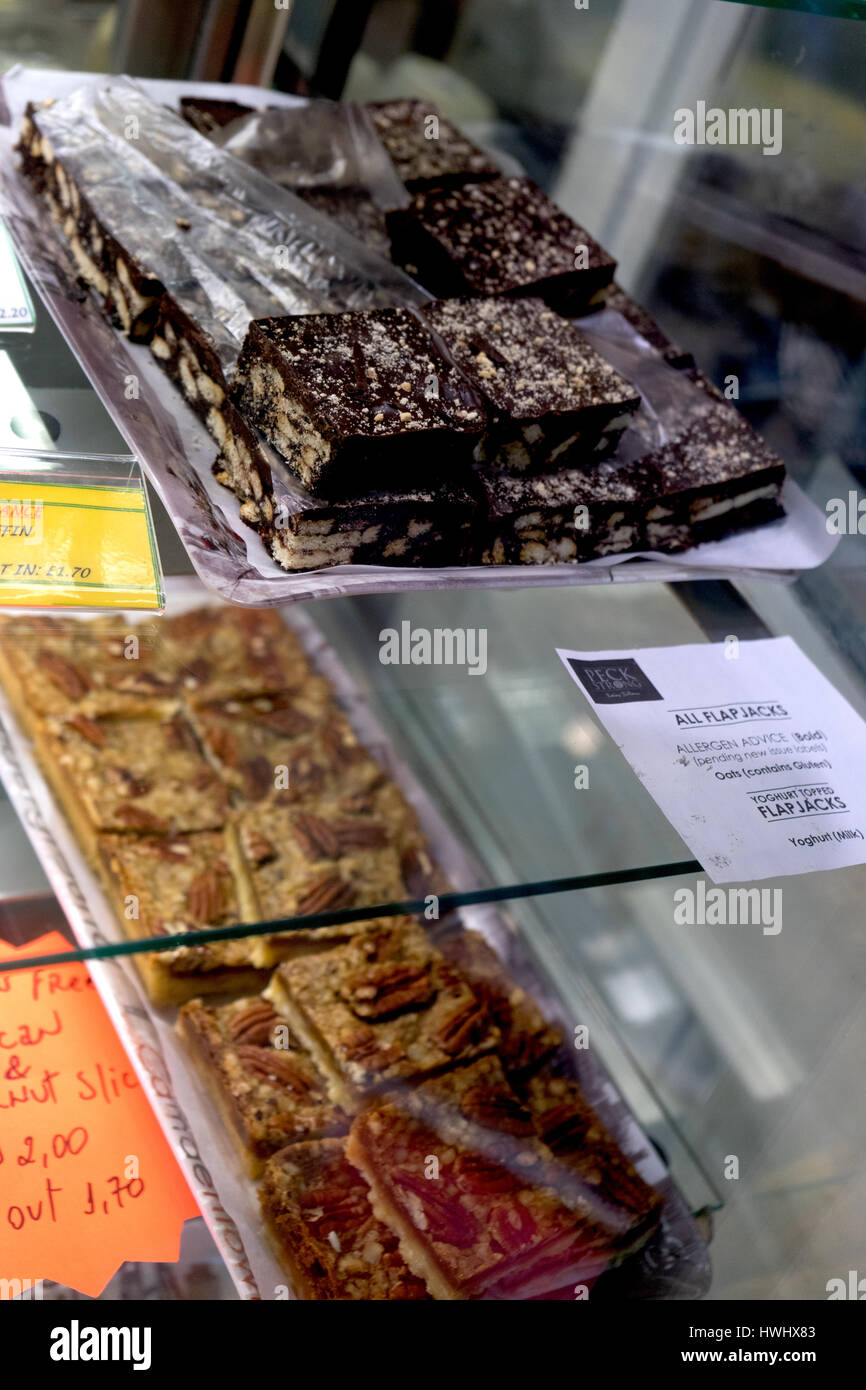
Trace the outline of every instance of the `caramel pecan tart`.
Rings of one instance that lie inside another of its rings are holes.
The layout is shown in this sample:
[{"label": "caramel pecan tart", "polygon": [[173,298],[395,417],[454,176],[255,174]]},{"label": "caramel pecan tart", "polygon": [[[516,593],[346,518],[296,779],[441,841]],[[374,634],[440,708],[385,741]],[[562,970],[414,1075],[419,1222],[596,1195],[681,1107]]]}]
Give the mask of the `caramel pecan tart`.
[{"label": "caramel pecan tart", "polygon": [[[140,938],[173,935],[203,928],[237,925],[242,919],[230,848],[232,830],[176,835],[103,835],[98,839],[102,874],[127,935]],[[170,951],[135,957],[152,1001],[158,1005],[180,1004],[198,994],[261,988],[267,977],[253,962],[249,939],[227,940],[221,942],[183,946]]]},{"label": "caramel pecan tart", "polygon": [[191,703],[252,696],[295,689],[309,677],[309,667],[300,642],[275,610],[253,610],[224,606],[209,606],[162,619],[164,638],[176,664],[184,697]]},{"label": "caramel pecan tart", "polygon": [[421,927],[408,920],[397,927],[379,922],[357,932],[348,942],[324,952],[287,961],[277,969],[265,993],[308,1048],[328,1080],[331,1096],[346,1110],[357,1111],[365,1093],[399,1082],[435,1074],[495,1049],[500,1034],[464,976],[431,947]]},{"label": "caramel pecan tart", "polygon": [[77,713],[41,723],[34,740],[41,765],[91,859],[95,859],[95,835],[101,831],[171,834],[222,827],[229,813],[227,791],[202,755],[192,726],[181,713],[145,718]]},{"label": "caramel pecan tart", "polygon": [[332,1138],[294,1144],[269,1159],[260,1191],[262,1213],[271,1242],[292,1284],[304,1300],[352,1301],[423,1300],[430,1298],[424,1283],[409,1270],[399,1250],[397,1236],[374,1215],[368,1196],[367,1183],[345,1157],[345,1139]]},{"label": "caramel pecan tart", "polygon": [[399,1093],[357,1115],[350,1132],[346,1153],[370,1185],[374,1213],[395,1233],[407,1265],[422,1279],[435,1299],[518,1300],[556,1297],[564,1287],[591,1283],[624,1253],[623,1234],[618,1225],[608,1226],[598,1209],[576,1203],[548,1148],[536,1138],[530,1117],[509,1090],[503,1074],[484,1060],[440,1080],[423,1083],[414,1093]]},{"label": "caramel pecan tart", "polygon": [[[333,909],[398,902],[406,896],[401,873],[399,850],[390,842],[388,822],[368,815],[343,812],[338,804],[331,802],[311,808],[264,805],[240,814],[238,829],[245,874],[252,891],[247,913],[251,922],[309,915]],[[256,960],[265,967],[307,950],[316,929],[255,938]]]},{"label": "caramel pecan tart", "polygon": [[228,1129],[237,1142],[249,1175],[259,1177],[267,1158],[290,1143],[347,1132],[348,1118],[328,1097],[325,1084],[310,1057],[269,1002],[258,995],[211,1007],[196,998],[181,1007],[177,1029],[186,1043],[209,1094]]}]

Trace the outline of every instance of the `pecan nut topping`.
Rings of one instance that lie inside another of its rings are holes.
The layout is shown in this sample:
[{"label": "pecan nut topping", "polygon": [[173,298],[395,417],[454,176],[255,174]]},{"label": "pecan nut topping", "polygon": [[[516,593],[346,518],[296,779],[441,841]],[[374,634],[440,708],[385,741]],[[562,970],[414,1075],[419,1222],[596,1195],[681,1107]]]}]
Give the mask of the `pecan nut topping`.
[{"label": "pecan nut topping", "polygon": [[106,743],[106,735],[104,730],[97,721],[80,712],[67,718],[65,722],[90,744],[95,747],[103,747]]},{"label": "pecan nut topping", "polygon": [[80,699],[93,688],[90,678],[80,668],[56,653],[41,649],[37,656],[37,664],[44,670],[50,681],[70,699]]},{"label": "pecan nut topping", "polygon": [[169,823],[143,808],[127,803],[123,803],[115,809],[115,815],[128,829],[158,832],[170,830]]},{"label": "pecan nut topping", "polygon": [[444,1051],[450,1054],[456,1054],[482,1037],[488,1027],[488,1015],[482,1003],[473,996],[459,1005],[443,1019],[439,1023],[435,1030],[434,1039]]},{"label": "pecan nut topping", "polygon": [[309,882],[299,892],[296,904],[297,915],[311,915],[333,909],[350,906],[354,901],[355,894],[352,886],[336,874],[327,874],[316,880]]},{"label": "pecan nut topping", "polygon": [[428,964],[418,966],[394,962],[371,966],[360,974],[348,980],[341,986],[340,993],[360,1018],[379,1019],[408,1008],[417,1008],[428,1004],[435,992],[435,986]]},{"label": "pecan nut topping", "polygon": [[339,822],[334,825],[333,830],[341,852],[347,852],[354,848],[367,849],[384,847],[387,843],[387,836],[384,827],[379,824],[368,824],[356,822]]},{"label": "pecan nut topping", "polygon": [[473,1193],[503,1192],[513,1189],[515,1185],[515,1179],[509,1170],[479,1154],[467,1152],[458,1154],[455,1163],[455,1174],[459,1187]]},{"label": "pecan nut topping", "polygon": [[484,1127],[498,1132],[523,1137],[535,1133],[531,1117],[516,1095],[512,1095],[500,1089],[480,1085],[469,1088],[461,1098],[461,1109],[466,1116]]},{"label": "pecan nut topping", "polygon": [[275,773],[274,766],[264,755],[258,755],[245,761],[241,764],[240,771],[242,776],[244,790],[249,800],[258,802],[263,799],[274,786],[275,780]]},{"label": "pecan nut topping", "polygon": [[257,1000],[247,1008],[234,1014],[227,1025],[228,1032],[233,1041],[263,1047],[269,1047],[273,1028],[280,1022],[280,1018],[270,1004],[265,1000]]},{"label": "pecan nut topping", "polygon": [[197,924],[202,926],[213,925],[226,916],[231,900],[231,879],[227,873],[218,869],[215,865],[210,865],[194,878],[187,891],[187,905],[190,917]]},{"label": "pecan nut topping", "polygon": [[173,749],[198,753],[198,744],[194,731],[182,716],[176,715],[164,724],[167,745]]},{"label": "pecan nut topping", "polygon": [[243,847],[247,858],[255,865],[260,865],[275,859],[277,852],[272,842],[253,827],[245,827],[243,833]]},{"label": "pecan nut topping", "polygon": [[237,739],[231,730],[219,726],[209,731],[207,739],[208,745],[213,756],[226,767],[233,768],[237,766],[239,755],[239,747]]},{"label": "pecan nut topping", "polygon": [[260,722],[274,732],[292,738],[308,732],[312,724],[311,719],[301,711],[288,707],[274,709],[260,716]]},{"label": "pecan nut topping", "polygon": [[[138,777],[125,767],[117,766],[111,766],[110,775],[122,789],[124,794],[132,800],[147,794],[151,789],[151,783],[147,779]],[[108,767],[105,773],[109,773]]]},{"label": "pecan nut topping", "polygon": [[310,813],[299,813],[292,817],[292,825],[297,839],[306,858],[313,861],[320,859],[336,859],[340,851],[340,844],[334,829],[323,819]]},{"label": "pecan nut topping", "polygon": [[474,1214],[438,1191],[434,1182],[399,1169],[394,1177],[395,1184],[405,1192],[408,1199],[407,1205],[417,1224],[421,1226],[433,1241],[449,1244],[460,1249],[468,1249],[476,1243],[481,1234],[481,1226]]},{"label": "pecan nut topping", "polygon": [[309,1095],[318,1089],[316,1083],[298,1063],[295,1059],[283,1052],[275,1049],[243,1043],[237,1047],[237,1055],[245,1070],[260,1080],[278,1084],[304,1095]]},{"label": "pecan nut topping", "polygon": [[383,1070],[401,1060],[403,1056],[403,1050],[397,1042],[387,1043],[378,1037],[371,1027],[364,1025],[353,1029],[343,1029],[337,1038],[337,1049],[345,1060],[359,1063],[372,1070]]},{"label": "pecan nut topping", "polygon": [[544,1142],[556,1153],[567,1153],[577,1149],[581,1146],[593,1121],[591,1113],[580,1110],[567,1102],[552,1107],[537,1118],[539,1131]]}]

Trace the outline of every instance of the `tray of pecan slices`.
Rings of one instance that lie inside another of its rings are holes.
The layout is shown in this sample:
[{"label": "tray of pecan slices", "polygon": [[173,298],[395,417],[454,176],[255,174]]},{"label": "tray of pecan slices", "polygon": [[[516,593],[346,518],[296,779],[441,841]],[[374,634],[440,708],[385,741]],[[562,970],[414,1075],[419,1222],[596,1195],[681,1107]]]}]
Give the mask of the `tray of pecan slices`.
[{"label": "tray of pecan slices", "polygon": [[[297,610],[247,610],[216,603],[194,580],[170,583],[165,618],[0,616],[0,774],[80,944],[177,937],[166,951],[91,961],[91,973],[242,1298],[547,1300],[589,1297],[701,1297],[710,1280],[707,1246],[679,1190],[593,1051],[573,1047],[576,1019],[552,985],[532,968],[518,931],[497,908],[478,906],[437,916],[441,893],[479,887],[479,870],[393,747],[316,627]],[[197,943],[196,929],[271,923],[256,934]],[[366,917],[306,928],[300,917],[355,908]],[[423,901],[421,916],[393,915],[393,904]]]}]

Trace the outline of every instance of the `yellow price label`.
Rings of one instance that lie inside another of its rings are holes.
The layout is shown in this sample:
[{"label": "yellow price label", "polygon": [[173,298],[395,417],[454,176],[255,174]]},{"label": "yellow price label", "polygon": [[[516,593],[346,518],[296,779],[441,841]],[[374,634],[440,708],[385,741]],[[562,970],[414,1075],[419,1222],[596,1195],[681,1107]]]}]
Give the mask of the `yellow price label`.
[{"label": "yellow price label", "polygon": [[0,606],[120,608],[157,610],[164,607],[160,568],[147,499],[143,486],[72,484],[0,474]]}]

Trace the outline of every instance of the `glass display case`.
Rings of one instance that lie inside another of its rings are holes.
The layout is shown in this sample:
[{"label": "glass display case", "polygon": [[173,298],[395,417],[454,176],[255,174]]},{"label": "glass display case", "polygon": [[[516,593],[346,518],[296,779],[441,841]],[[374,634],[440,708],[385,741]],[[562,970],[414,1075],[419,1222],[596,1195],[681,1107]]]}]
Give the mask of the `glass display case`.
[{"label": "glass display case", "polygon": [[[859,1083],[866,1040],[862,930],[866,866],[770,881],[784,887],[784,929],[775,937],[745,926],[682,926],[674,918],[674,893],[704,876],[702,869],[563,670],[555,650],[603,651],[790,636],[859,714],[866,718],[866,523],[855,524],[866,471],[866,185],[864,181],[866,30],[856,5],[838,7],[848,18],[724,0],[593,0],[586,6],[558,2],[368,5],[352,51],[334,16],[343,8],[297,0],[288,17],[276,79],[304,86],[330,74],[329,96],[365,101],[410,96],[434,103],[480,142],[521,166],[617,256],[619,279],[736,402],[822,513],[854,495],[853,518],[828,561],[787,580],[742,578],[379,594],[308,602],[302,613],[338,655],[353,687],[473,862],[472,873],[453,887],[496,899],[525,952],[569,1019],[589,1025],[596,1053],[679,1189],[711,1251],[710,1300],[825,1299],[828,1281],[862,1265],[866,1123]],[[31,286],[37,316],[33,332],[0,335],[0,355],[32,409],[0,420],[0,472],[29,445],[102,460],[136,460]],[[13,804],[0,800],[0,936],[17,945],[55,927],[74,940]],[[102,1298],[232,1299],[235,1289],[201,1220],[187,1223],[178,1265],[124,1265]],[[382,664],[381,633],[407,623],[411,629],[480,631],[487,645],[483,678],[466,668]],[[676,143],[677,114],[698,105],[782,112],[784,136],[774,154],[761,144]],[[193,570],[172,520],[150,488],[162,566],[170,584]],[[94,34],[107,34],[109,6],[65,5],[64,20],[91,15]],[[75,1297],[71,1290],[48,1285],[45,1297]]]}]

